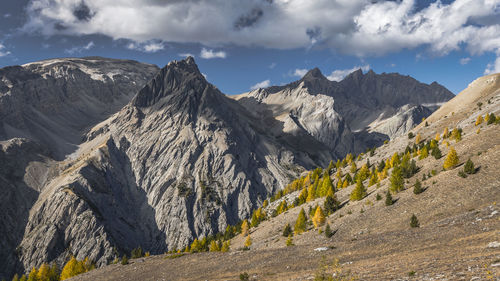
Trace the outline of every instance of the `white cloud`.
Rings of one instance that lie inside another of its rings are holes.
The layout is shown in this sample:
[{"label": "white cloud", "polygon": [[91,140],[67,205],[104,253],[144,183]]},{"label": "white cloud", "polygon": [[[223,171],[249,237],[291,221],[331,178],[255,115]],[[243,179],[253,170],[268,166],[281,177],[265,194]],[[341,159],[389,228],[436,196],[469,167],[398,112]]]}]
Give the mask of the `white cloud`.
[{"label": "white cloud", "polygon": [[484,72],[485,75],[497,73],[500,73],[500,54],[496,59],[494,63],[489,63],[486,68]]},{"label": "white cloud", "polygon": [[5,15],[4,13],[4,18],[10,18],[11,16],[11,14],[7,13]]},{"label": "white cloud", "polygon": [[139,43],[133,42],[130,43],[125,46],[129,49],[144,52],[150,53],[154,53],[162,50],[165,48],[165,44],[163,42],[153,41],[149,41],[147,42]]},{"label": "white cloud", "polygon": [[346,77],[346,76],[355,71],[359,69],[366,72],[367,71],[370,69],[370,65],[365,65],[361,66],[356,66],[350,69],[336,70],[332,71],[332,73],[326,77],[330,80],[333,81],[340,81]]},{"label": "white cloud", "polygon": [[0,57],[6,56],[10,54],[11,54],[11,52],[6,50],[5,51],[5,47],[4,45],[0,43]]},{"label": "white cloud", "polygon": [[224,58],[226,58],[227,55],[226,52],[222,51],[218,51],[218,52],[215,51],[210,49],[202,48],[201,52],[200,53],[200,57],[204,59]]},{"label": "white cloud", "polygon": [[83,46],[76,46],[69,49],[64,50],[65,53],[72,54],[80,53],[86,50],[88,50],[94,47],[95,45],[93,41],[90,41],[89,43]]},{"label": "white cloud", "polygon": [[251,90],[255,90],[261,88],[266,88],[270,86],[270,80],[265,80],[263,81],[262,81],[250,87]]},{"label": "white cloud", "polygon": [[461,58],[460,60],[460,64],[463,65],[465,65],[469,63],[471,59],[470,57],[464,57],[466,58]]},{"label": "white cloud", "polygon": [[295,69],[293,73],[292,72],[291,76],[303,77],[308,71],[308,69]]},{"label": "white cloud", "polygon": [[[138,43],[159,40],[164,42],[199,43],[213,48],[228,45],[251,46],[282,49],[308,48],[313,46],[329,48],[344,54],[360,56],[380,55],[423,46],[434,54],[444,55],[454,50],[464,49],[473,54],[495,51],[500,45],[500,0],[457,0],[448,5],[437,1],[422,9],[416,9],[416,0],[386,1],[351,0],[274,0],[214,0],[210,1],[192,0],[179,1],[141,0],[88,0],[84,2],[79,0],[30,0],[27,8],[28,20],[22,29],[28,32],[40,32],[45,35],[66,34],[76,35],[103,34],[115,39],[128,39]],[[81,10],[82,3],[87,6]]]},{"label": "white cloud", "polygon": [[273,62],[268,66],[268,68],[273,69],[277,66],[277,63]]}]

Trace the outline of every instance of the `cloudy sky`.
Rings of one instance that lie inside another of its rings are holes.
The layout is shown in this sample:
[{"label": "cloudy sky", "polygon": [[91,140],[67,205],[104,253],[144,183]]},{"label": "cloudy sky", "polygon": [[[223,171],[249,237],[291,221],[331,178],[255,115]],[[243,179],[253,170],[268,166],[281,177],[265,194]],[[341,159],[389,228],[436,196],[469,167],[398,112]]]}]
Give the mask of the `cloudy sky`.
[{"label": "cloudy sky", "polygon": [[395,72],[412,76],[423,82],[430,83],[437,80],[456,94],[479,76],[500,71],[500,0],[403,0],[399,1],[367,0],[60,0],[10,0],[0,2],[0,67],[56,57],[100,56],[132,59],[152,63],[162,67],[170,61],[193,55],[206,78],[228,94],[236,94],[255,88],[282,84],[299,79],[308,69],[318,67],[331,80],[339,80],[352,71],[361,68],[364,72],[372,68],[376,73]]}]

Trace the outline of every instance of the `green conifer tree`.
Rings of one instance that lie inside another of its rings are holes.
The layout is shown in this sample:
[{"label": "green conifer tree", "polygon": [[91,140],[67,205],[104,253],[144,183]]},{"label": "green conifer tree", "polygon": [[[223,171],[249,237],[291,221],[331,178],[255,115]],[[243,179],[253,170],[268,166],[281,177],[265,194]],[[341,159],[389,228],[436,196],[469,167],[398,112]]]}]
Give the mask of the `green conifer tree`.
[{"label": "green conifer tree", "polygon": [[385,204],[387,206],[389,206],[393,204],[394,202],[392,197],[390,191],[387,191],[386,195]]},{"label": "green conifer tree", "polygon": [[410,220],[410,225],[412,228],[416,228],[420,226],[420,224],[415,214],[413,214]]},{"label": "green conifer tree", "polygon": [[417,179],[414,185],[413,193],[415,194],[419,194],[423,192],[422,185],[421,187],[421,182]]}]

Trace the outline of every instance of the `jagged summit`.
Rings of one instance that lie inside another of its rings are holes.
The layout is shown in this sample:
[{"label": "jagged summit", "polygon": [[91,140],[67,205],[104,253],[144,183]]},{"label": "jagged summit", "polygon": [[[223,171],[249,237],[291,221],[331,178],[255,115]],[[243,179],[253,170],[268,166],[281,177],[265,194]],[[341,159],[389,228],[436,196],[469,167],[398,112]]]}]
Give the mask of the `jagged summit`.
[{"label": "jagged summit", "polygon": [[326,78],[322,73],[319,68],[316,67],[310,70],[305,74],[301,80],[305,81],[309,81],[315,79],[326,79]]},{"label": "jagged summit", "polygon": [[168,95],[189,95],[199,97],[206,92],[205,89],[208,88],[215,89],[215,87],[206,81],[205,77],[200,72],[195,62],[193,57],[190,56],[185,59],[178,61],[175,60],[169,63],[162,69],[158,73],[134,98],[131,103],[136,106],[141,107],[150,106]]}]

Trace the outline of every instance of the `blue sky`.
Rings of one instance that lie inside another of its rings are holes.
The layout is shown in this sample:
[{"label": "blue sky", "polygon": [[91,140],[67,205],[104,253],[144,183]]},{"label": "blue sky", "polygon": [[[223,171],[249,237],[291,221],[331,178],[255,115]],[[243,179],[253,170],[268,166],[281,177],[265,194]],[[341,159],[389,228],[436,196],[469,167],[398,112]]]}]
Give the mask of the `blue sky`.
[{"label": "blue sky", "polygon": [[2,1],[0,5],[0,67],[59,57],[99,56],[130,59],[152,63],[162,67],[171,60],[180,59],[187,54],[194,55],[200,69],[210,82],[227,94],[239,94],[252,88],[283,84],[299,79],[307,69],[318,67],[330,80],[338,80],[357,68],[372,69],[377,73],[396,72],[413,77],[425,83],[438,82],[456,94],[479,76],[500,71],[500,0],[467,0],[445,1],[414,0],[392,1],[345,0],[154,0],[23,0],[19,1]]}]

